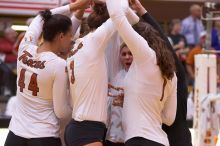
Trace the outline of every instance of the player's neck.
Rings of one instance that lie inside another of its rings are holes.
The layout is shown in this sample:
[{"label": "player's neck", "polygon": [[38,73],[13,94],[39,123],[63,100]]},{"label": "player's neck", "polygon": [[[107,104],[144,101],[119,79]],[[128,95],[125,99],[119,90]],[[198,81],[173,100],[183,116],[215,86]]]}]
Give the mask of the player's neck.
[{"label": "player's neck", "polygon": [[44,52],[52,52],[56,54],[58,53],[58,49],[56,44],[55,43],[45,42],[38,48],[37,52],[39,53]]}]

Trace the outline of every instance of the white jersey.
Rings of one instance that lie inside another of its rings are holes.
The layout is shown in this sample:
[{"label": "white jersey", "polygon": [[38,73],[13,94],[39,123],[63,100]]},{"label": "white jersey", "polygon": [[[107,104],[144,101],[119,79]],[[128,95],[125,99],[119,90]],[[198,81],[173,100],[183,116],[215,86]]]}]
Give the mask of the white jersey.
[{"label": "white jersey", "polygon": [[[58,118],[62,118],[66,116],[71,113],[71,108],[67,102],[68,100],[67,93],[68,77],[66,71],[66,61],[62,59],[55,54],[51,52],[47,52],[37,53],[37,42],[42,30],[43,22],[41,16],[37,16],[33,21],[30,26],[26,33],[24,38],[21,43],[19,49],[17,63],[17,72],[18,76],[17,83],[17,102],[14,113],[13,113],[9,128],[14,134],[26,138],[53,137],[59,137],[59,123]],[[52,10],[52,14],[60,12],[61,14],[69,12],[69,6],[66,6],[58,8]],[[73,21],[75,27],[77,22],[79,21]]]},{"label": "white jersey", "polygon": [[[112,142],[117,143],[123,143],[124,141],[124,134],[122,124],[122,107],[118,106],[113,106],[112,103],[114,98],[113,97],[109,97],[109,109],[108,114],[109,112],[108,119],[109,117],[108,129],[106,137],[106,139]],[[123,69],[116,75],[116,76],[113,80],[112,85],[116,87],[120,87],[123,88],[124,86],[124,77],[125,77],[127,72]],[[115,96],[114,92],[110,92],[114,94]]]},{"label": "white jersey", "polygon": [[120,6],[116,0],[106,0],[107,5],[109,12],[114,24],[125,43],[127,44],[133,55],[133,61],[125,78],[125,82],[124,91],[125,92],[123,110],[123,128],[125,132],[125,141],[126,141],[134,137],[142,137],[162,144],[168,146],[169,142],[166,133],[162,129],[162,123],[170,125],[174,122],[176,113],[177,97],[176,99],[177,85],[177,81],[176,74],[172,80],[168,80],[165,87],[164,96],[162,96],[163,87],[164,79],[162,78],[160,69],[157,63],[156,55],[154,51],[149,46],[146,40],[142,37],[136,32],[134,30],[128,22],[126,18],[123,14],[124,13]]},{"label": "white jersey", "polygon": [[15,108],[17,104],[17,97],[16,96],[12,96],[12,98],[11,96],[7,104],[6,108],[5,115],[9,116],[13,116],[12,115],[14,112]]},{"label": "white jersey", "polygon": [[[77,40],[73,50],[77,52],[74,55],[67,59],[68,72],[70,83],[70,90],[72,98],[73,106],[72,118],[78,121],[82,121],[86,120],[102,122],[106,124],[107,118],[107,95],[108,83],[107,68],[105,54],[105,49],[109,41],[115,32],[116,32],[111,20],[109,19],[93,32],[90,33],[83,38]],[[126,14],[129,18],[131,24],[135,24],[137,21],[137,17],[130,11]]]},{"label": "white jersey", "polygon": [[95,121],[106,123],[107,115],[107,98],[106,100],[107,92],[107,82],[108,84],[107,69],[105,59],[105,49],[110,38],[114,34],[115,30],[110,19],[93,32],[90,33],[83,38],[77,40],[74,46],[74,50],[76,50],[82,42],[82,46],[74,55],[67,59],[68,72],[70,83],[70,89],[72,98],[73,106],[72,118],[78,121],[82,121],[86,120]]}]

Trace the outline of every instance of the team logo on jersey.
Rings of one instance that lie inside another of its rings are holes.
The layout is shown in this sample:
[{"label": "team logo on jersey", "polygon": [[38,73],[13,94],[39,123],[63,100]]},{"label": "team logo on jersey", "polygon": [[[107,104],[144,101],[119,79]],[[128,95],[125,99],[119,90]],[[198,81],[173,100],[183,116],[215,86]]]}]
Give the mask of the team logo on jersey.
[{"label": "team logo on jersey", "polygon": [[19,57],[19,61],[21,61],[28,66],[33,68],[40,69],[44,69],[45,67],[45,62],[47,61],[35,61],[32,59],[30,58],[33,57],[29,52],[25,51],[23,51],[24,54]]},{"label": "team logo on jersey", "polygon": [[72,51],[70,51],[69,56],[69,58],[76,54],[83,46],[82,41],[78,46],[76,50]]}]

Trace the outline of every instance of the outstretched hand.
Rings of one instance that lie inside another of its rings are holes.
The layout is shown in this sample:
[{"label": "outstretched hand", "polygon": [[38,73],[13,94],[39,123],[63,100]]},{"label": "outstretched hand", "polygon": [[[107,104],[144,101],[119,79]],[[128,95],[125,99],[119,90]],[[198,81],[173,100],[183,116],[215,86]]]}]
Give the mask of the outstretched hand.
[{"label": "outstretched hand", "polygon": [[141,6],[141,2],[140,4],[139,0],[129,0],[129,4],[132,9],[137,11],[140,7]]},{"label": "outstretched hand", "polygon": [[143,15],[147,12],[146,10],[140,2],[139,0],[129,0],[129,3],[130,7],[138,13],[138,15],[142,16]]},{"label": "outstretched hand", "polygon": [[73,11],[77,10],[84,9],[88,8],[92,1],[93,0],[77,0],[77,1],[70,4],[70,10]]}]

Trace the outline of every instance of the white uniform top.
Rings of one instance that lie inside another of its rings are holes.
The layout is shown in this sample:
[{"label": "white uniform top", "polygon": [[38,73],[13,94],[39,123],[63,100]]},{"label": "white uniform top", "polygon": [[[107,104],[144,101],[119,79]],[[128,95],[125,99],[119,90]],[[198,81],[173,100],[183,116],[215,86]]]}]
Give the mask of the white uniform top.
[{"label": "white uniform top", "polygon": [[[105,49],[110,39],[113,35],[116,32],[111,20],[109,19],[93,32],[90,33],[83,38],[77,40],[73,50],[77,50],[77,49],[81,42],[83,46],[79,49],[77,53],[69,58],[67,60],[68,73],[70,82],[70,90],[72,98],[73,106],[72,118],[77,121],[82,121],[86,120],[102,122],[106,124],[107,118],[107,93],[108,85],[107,87],[108,82],[107,69],[105,58]],[[133,24],[137,23],[138,20],[136,16],[132,14],[130,10],[127,15],[130,19],[130,23]]]},{"label": "white uniform top", "polygon": [[[115,31],[113,26],[111,20],[109,20],[93,32],[88,34],[83,38],[77,40],[73,50],[77,49],[79,44],[82,43],[83,45],[76,54],[67,59],[68,72],[70,83],[70,88],[72,99],[73,104],[72,118],[78,121],[82,121],[86,120],[95,121],[106,123],[107,102],[106,98],[107,94],[107,70],[105,60],[105,54],[104,54],[108,41],[111,37]],[[72,71],[71,62],[74,61],[74,68]],[[74,83],[71,78],[71,77],[76,77]]]},{"label": "white uniform top", "polygon": [[149,46],[146,40],[137,33],[136,33],[128,22],[120,5],[119,5],[117,0],[108,0],[106,1],[109,13],[119,33],[124,41],[130,49],[133,55],[133,61],[127,74],[125,78],[125,87],[124,85],[125,93],[123,109],[123,125],[125,133],[125,141],[134,137],[142,137],[162,144],[168,146],[169,142],[166,133],[162,129],[162,122],[170,126],[174,121],[176,113],[177,97],[176,99],[177,85],[177,79],[175,74],[172,80],[167,81],[164,93],[164,97],[162,101],[161,100],[163,85],[164,80],[161,75],[161,72],[157,63],[156,55],[154,51]]},{"label": "white uniform top", "polygon": [[16,96],[12,96],[12,98],[11,96],[7,104],[6,108],[5,115],[9,116],[13,116],[12,115],[14,112],[15,108],[17,104],[17,97]]},{"label": "white uniform top", "polygon": [[[118,106],[116,106],[112,105],[113,99],[114,99],[113,97],[109,97],[109,114],[108,129],[106,137],[106,139],[112,142],[119,143],[123,143],[124,141],[124,134],[122,124],[122,107]],[[120,87],[123,88],[124,86],[124,77],[125,77],[127,72],[123,69],[116,75],[116,76],[113,80],[112,85],[116,87]],[[110,92],[114,94],[112,95],[118,95],[113,93],[115,92]]]},{"label": "white uniform top", "polygon": [[[37,53],[37,42],[40,35],[42,31],[42,27],[43,23],[41,16],[37,16],[33,21],[27,31],[24,38],[21,43],[19,48],[17,64],[17,71],[18,75],[17,86],[17,103],[10,124],[9,129],[16,135],[26,138],[53,137],[59,137],[59,122],[57,118],[62,118],[66,116],[71,112],[71,108],[67,102],[67,93],[68,77],[65,71],[66,61],[60,58],[52,52],[47,52]],[[70,13],[69,6],[64,6],[52,10],[52,14],[58,13],[62,14],[66,13]],[[74,26],[79,26],[79,21],[74,17],[72,18]],[[77,28],[73,29],[76,30]]]}]

